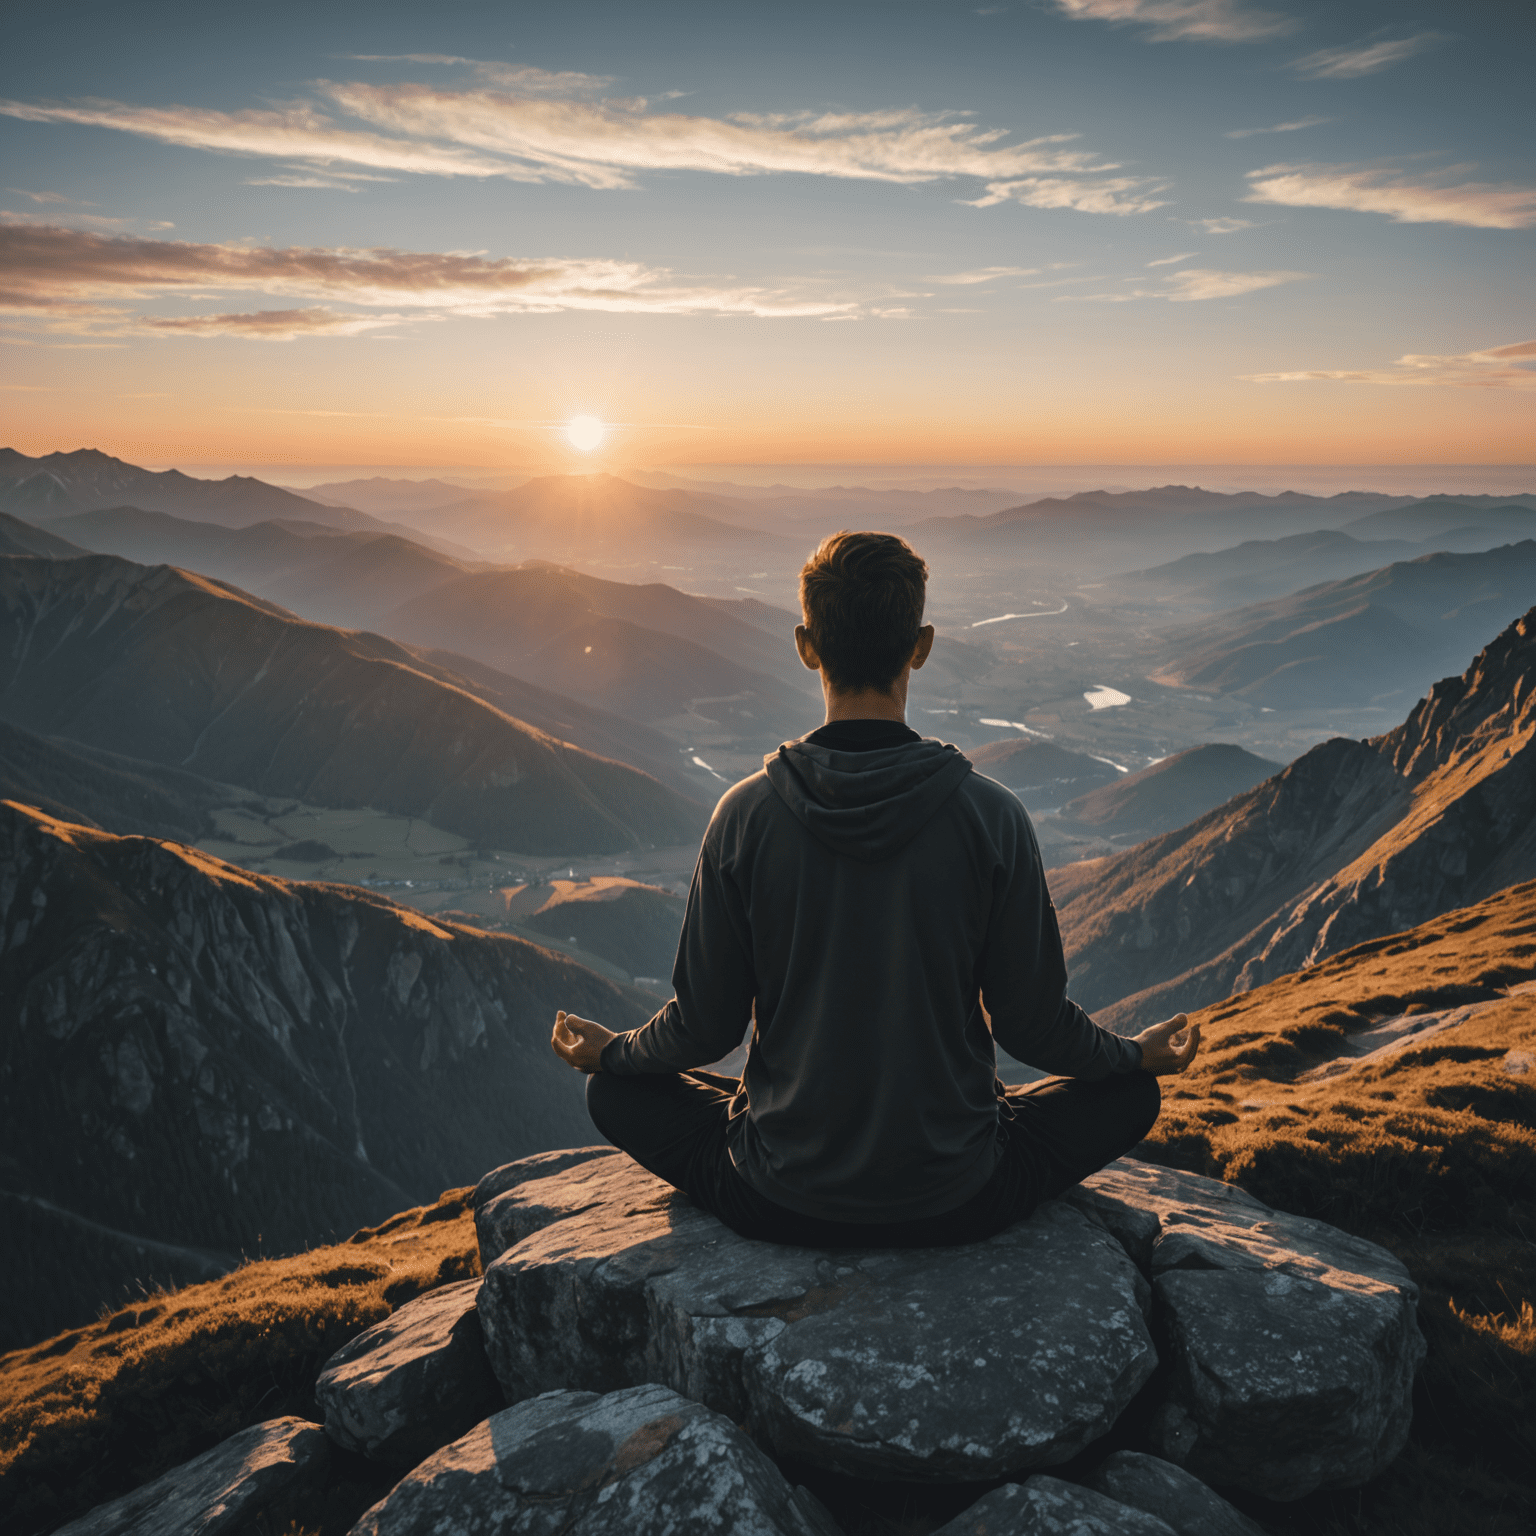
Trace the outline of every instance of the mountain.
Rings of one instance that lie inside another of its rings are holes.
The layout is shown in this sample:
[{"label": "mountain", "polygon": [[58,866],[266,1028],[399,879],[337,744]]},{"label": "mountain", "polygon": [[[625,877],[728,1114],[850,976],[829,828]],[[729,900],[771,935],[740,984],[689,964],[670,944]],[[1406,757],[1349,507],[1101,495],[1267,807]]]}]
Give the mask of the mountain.
[{"label": "mountain", "polygon": [[220,785],[181,770],[88,747],[58,738],[45,738],[0,719],[0,798],[35,807],[54,817],[115,833],[192,841],[213,830],[212,809],[238,803],[246,794],[233,786]]},{"label": "mountain", "polygon": [[613,963],[631,976],[664,982],[670,997],[670,979],[681,934],[685,905],[683,898],[660,888],[617,877],[597,877],[579,881],[558,879],[543,885],[528,887],[511,898],[508,910],[522,927],[559,939],[574,940],[581,948]]},{"label": "mountain", "polygon": [[536,555],[548,558],[590,558],[600,552],[682,542],[732,548],[787,546],[789,542],[759,528],[760,515],[751,504],[687,491],[642,487],[609,474],[541,476],[512,491],[477,494],[430,511],[418,520],[423,527],[494,555]]},{"label": "mountain", "polygon": [[303,493],[307,498],[327,505],[354,508],[377,515],[404,514],[423,511],[464,500],[468,491],[466,486],[431,478],[416,480],[376,476],[343,481],[322,483],[305,488]]},{"label": "mountain", "polygon": [[[631,1028],[649,1013],[632,995],[529,943],[441,924],[350,887],[292,884],[253,875],[171,842],[113,836],[0,803],[0,1020],[6,1049],[0,1092],[0,1206],[8,1254],[26,1254],[25,1284],[8,1287],[2,1349],[88,1319],[132,1278],[176,1277],[242,1253],[291,1251],[430,1198],[508,1158],[590,1140],[579,1078],[550,1053],[547,1033],[558,1006]],[[135,1268],[122,1262],[135,1243],[146,1249]]]},{"label": "mountain", "polygon": [[1162,632],[1174,655],[1152,675],[1152,681],[1207,693],[1234,694],[1258,705],[1279,709],[1362,705],[1404,690],[1417,694],[1425,679],[1446,671],[1479,642],[1523,611],[1536,587],[1536,539],[1476,554],[1436,553],[1224,613],[1194,625]]},{"label": "mountain", "polygon": [[723,608],[657,583],[641,586],[609,581],[534,560],[515,567],[465,574],[401,605],[381,621],[381,628],[407,642],[468,655],[496,669],[640,721],[686,731],[725,718],[737,734],[784,739],[801,733],[812,688],[790,645],[778,642],[754,624],[739,621]]},{"label": "mountain", "polygon": [[1346,531],[1361,539],[1393,538],[1425,540],[1458,530],[1474,528],[1505,544],[1536,537],[1536,498],[1450,497],[1437,495],[1425,498],[1410,505],[1374,512],[1347,525]]},{"label": "mountain", "polygon": [[33,555],[51,559],[64,559],[88,552],[66,539],[45,531],[10,515],[0,513],[0,555]]},{"label": "mountain", "polygon": [[1122,777],[1115,766],[1099,758],[1059,747],[1055,743],[1024,738],[995,742],[967,751],[967,755],[979,771],[1014,790],[1035,813],[1053,809],[1093,788],[1111,784]]},{"label": "mountain", "polygon": [[1283,764],[1267,760],[1231,744],[1207,744],[1190,748],[1068,801],[1057,813],[1059,820],[1083,831],[1111,838],[1142,839],[1181,827],[1215,807],[1282,770]]},{"label": "mountain", "polygon": [[1221,551],[1193,553],[1156,567],[1127,573],[1111,580],[1116,593],[1133,602],[1176,599],[1181,606],[1196,605],[1214,608],[1232,608],[1379,568],[1394,560],[1415,558],[1426,551],[1406,538],[1372,540],[1358,539],[1337,530],[1317,530],[1276,539],[1247,541]]},{"label": "mountain", "polygon": [[205,778],[321,805],[362,806],[422,818],[484,846],[533,853],[599,852],[693,840],[701,826],[703,809],[633,769],[551,738],[424,669],[410,652],[378,636],[312,624],[228,586],[174,569],[93,556],[67,561],[0,558],[0,717],[35,732],[190,770]]},{"label": "mountain", "polygon": [[1534,608],[1499,634],[1460,676],[1437,683],[1398,729],[1365,742],[1339,738],[1320,744],[1272,777],[1191,823],[1121,854],[1055,870],[1050,877],[1072,973],[1073,995],[1111,1027],[1128,1029],[1307,967],[1354,944],[1424,921],[1536,875],[1536,619]]}]

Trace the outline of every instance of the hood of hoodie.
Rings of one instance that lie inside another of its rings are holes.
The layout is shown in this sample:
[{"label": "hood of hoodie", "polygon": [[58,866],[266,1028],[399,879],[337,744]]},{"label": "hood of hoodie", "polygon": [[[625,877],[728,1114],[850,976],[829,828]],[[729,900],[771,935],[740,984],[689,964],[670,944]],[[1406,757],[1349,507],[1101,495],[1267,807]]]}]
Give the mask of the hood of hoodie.
[{"label": "hood of hoodie", "polygon": [[764,759],[765,773],[774,790],[813,836],[836,853],[872,863],[894,856],[937,812],[972,770],[971,762],[954,746],[928,739],[877,750],[858,752],[837,751],[802,740],[786,743]]}]

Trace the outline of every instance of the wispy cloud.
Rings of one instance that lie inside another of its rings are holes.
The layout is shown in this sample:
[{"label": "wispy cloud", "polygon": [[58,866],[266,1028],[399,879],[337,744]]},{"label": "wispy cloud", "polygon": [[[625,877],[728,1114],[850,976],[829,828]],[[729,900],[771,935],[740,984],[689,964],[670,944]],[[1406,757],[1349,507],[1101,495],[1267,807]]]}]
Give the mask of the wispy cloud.
[{"label": "wispy cloud", "polygon": [[1293,132],[1325,124],[1333,120],[1324,116],[1312,116],[1292,121],[1284,122],[1266,127],[1247,128],[1227,131],[1225,137],[1232,139],[1241,139],[1258,135]]},{"label": "wispy cloud", "polygon": [[1125,177],[1090,180],[1068,177],[1031,177],[1010,181],[989,183],[982,198],[967,201],[969,207],[985,208],[1008,202],[1044,209],[1070,209],[1082,212],[1124,215],[1144,213],[1167,205],[1168,200],[1158,196],[1169,184],[1149,178]]},{"label": "wispy cloud", "polygon": [[1471,171],[1471,166],[1451,167],[1437,174],[1411,173],[1366,165],[1272,165],[1248,173],[1250,189],[1245,200],[1250,202],[1380,213],[1403,223],[1443,223],[1482,228],[1521,229],[1536,224],[1536,187],[1451,179]]},{"label": "wispy cloud", "polygon": [[963,272],[930,276],[925,280],[936,284],[959,286],[973,286],[1004,278],[1034,276],[1040,274],[1046,268],[1028,268],[1004,266],[994,266]]},{"label": "wispy cloud", "polygon": [[1154,259],[1144,264],[1149,268],[1172,265],[1191,259],[1199,253],[1192,252]]},{"label": "wispy cloud", "polygon": [[1134,289],[1128,292],[1107,292],[1083,295],[1060,295],[1054,302],[1087,302],[1122,303],[1140,300],[1161,300],[1178,303],[1235,297],[1309,278],[1314,274],[1294,271],[1229,272],[1204,269],[1187,269],[1160,279],[1162,287]]},{"label": "wispy cloud", "polygon": [[143,107],[100,99],[55,104],[0,101],[0,112],[31,121],[95,126],[213,152],[278,159],[289,164],[263,184],[313,186],[323,183],[279,178],[302,174],[341,180],[359,168],[367,172],[557,182],[607,190],[635,188],[645,172],[682,171],[734,176],[793,174],[916,185],[954,179],[980,180],[988,190],[976,206],[1008,202],[1122,214],[1159,206],[1151,179],[1113,176],[1121,168],[1062,133],[1009,144],[1007,130],[982,126],[963,113],[900,110],[739,114],[725,119],[652,109],[644,99],[592,99],[605,80],[425,54],[410,61],[469,67],[476,78],[466,85],[443,87],[417,82],[315,82],[325,107],[305,100],[270,108],[225,112],[193,107]]},{"label": "wispy cloud", "polygon": [[[460,56],[428,53],[390,55],[368,54],[352,54],[343,56],[353,61],[435,65],[468,68],[476,77],[505,89],[526,94],[553,95],[599,94],[613,86],[613,78],[569,71],[548,71],[537,67],[492,60],[479,60]],[[666,93],[674,96],[682,93]]]},{"label": "wispy cloud", "polygon": [[1406,37],[1363,39],[1347,45],[1317,51],[1294,61],[1292,66],[1298,75],[1309,79],[1351,79],[1379,72],[1411,57],[1450,40],[1446,34],[1427,30]]},{"label": "wispy cloud", "polygon": [[1397,386],[1427,386],[1527,390],[1536,389],[1536,340],[1455,355],[1404,355],[1389,368],[1361,370],[1313,370],[1242,375],[1243,380],[1260,383],[1328,381]]},{"label": "wispy cloud", "polygon": [[7,190],[19,196],[27,198],[36,204],[45,205],[66,205],[76,201],[64,195],[53,191],[35,192],[18,188],[8,188]]},{"label": "wispy cloud", "polygon": [[[106,235],[54,226],[0,222],[0,270],[5,274],[0,306],[76,330],[269,336],[284,339],[303,334],[346,335],[411,318],[580,310],[677,315],[702,314],[767,318],[828,318],[860,312],[853,301],[729,282],[691,280],[634,262],[597,258],[493,259],[476,254],[415,252],[386,248],[277,248],[237,244],[206,244]],[[339,313],[316,307],[192,316],[131,316],[121,305],[171,297],[193,299],[237,292],[393,311],[390,315]]]},{"label": "wispy cloud", "polygon": [[1210,235],[1220,235],[1236,233],[1257,227],[1256,222],[1235,217],[1220,216],[1214,217],[1179,221]]},{"label": "wispy cloud", "polygon": [[1138,25],[1147,29],[1148,41],[1195,41],[1237,43],[1258,42],[1292,32],[1298,24],[1288,16],[1246,4],[1241,0],[1054,0],[1058,9],[1074,19]]}]

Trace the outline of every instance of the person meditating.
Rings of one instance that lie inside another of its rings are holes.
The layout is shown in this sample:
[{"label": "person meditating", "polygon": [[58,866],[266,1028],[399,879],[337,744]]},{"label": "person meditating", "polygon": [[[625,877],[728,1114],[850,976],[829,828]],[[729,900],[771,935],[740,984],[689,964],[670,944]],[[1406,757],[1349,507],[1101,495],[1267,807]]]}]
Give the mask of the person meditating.
[{"label": "person meditating", "polygon": [[[745,1237],[823,1248],[949,1245],[986,1239],[1129,1150],[1152,1128],[1161,1107],[1157,1076],[1181,1071],[1197,1054],[1200,1029],[1180,1015],[1127,1040],[1098,1027],[1068,996],[1065,958],[1033,828],[1016,795],[978,772],[955,746],[921,737],[904,723],[910,673],[930,657],[935,629],[923,623],[927,565],[904,540],[886,533],[844,531],[826,539],[802,569],[796,646],[806,667],[821,672],[827,723],[766,758],[763,770],[726,791],[710,820],[695,870],[672,980],[676,996],[644,1026],[622,1034],[564,1011],[556,1015],[553,1049],[587,1078],[591,1121],[608,1141]],[[995,1046],[1055,1077],[1006,1089],[997,1078]],[[752,1030],[741,1080],[694,1069],[725,1057]]]}]

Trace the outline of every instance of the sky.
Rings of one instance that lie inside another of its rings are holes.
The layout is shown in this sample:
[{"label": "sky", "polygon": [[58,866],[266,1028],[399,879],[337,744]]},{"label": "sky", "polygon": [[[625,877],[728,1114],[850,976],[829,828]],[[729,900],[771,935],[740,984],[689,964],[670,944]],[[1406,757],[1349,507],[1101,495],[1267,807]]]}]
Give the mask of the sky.
[{"label": "sky", "polygon": [[[1536,463],[1536,160],[1528,93],[1536,26],[1515,3],[1306,4],[1282,0],[1045,0],[983,5],[904,0],[761,5],[549,3],[84,5],[55,0],[13,14],[0,75],[0,400],[7,444],[33,454],[91,445],[141,463],[584,469],[634,465],[1504,465]],[[574,447],[566,427],[578,415],[604,424],[596,449]]]}]

